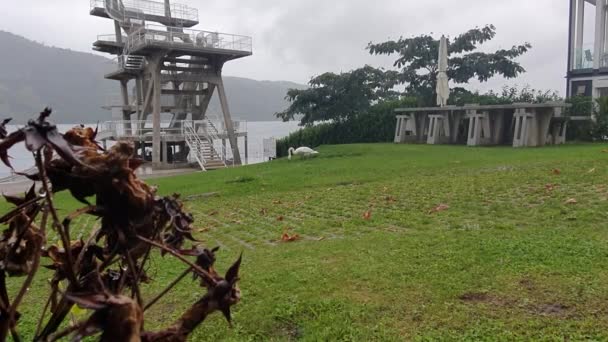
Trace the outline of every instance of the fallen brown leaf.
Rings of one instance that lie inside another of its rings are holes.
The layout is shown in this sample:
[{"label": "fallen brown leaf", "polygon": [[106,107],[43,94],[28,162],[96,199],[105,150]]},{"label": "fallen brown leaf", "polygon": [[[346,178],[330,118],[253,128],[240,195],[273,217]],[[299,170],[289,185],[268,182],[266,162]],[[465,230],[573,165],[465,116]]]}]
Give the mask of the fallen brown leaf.
[{"label": "fallen brown leaf", "polygon": [[548,192],[552,192],[550,191],[556,190],[554,189],[560,185],[554,184],[547,184],[546,186],[545,184],[545,190]]},{"label": "fallen brown leaf", "polygon": [[284,242],[292,242],[296,241],[300,239],[300,236],[297,234],[290,235],[286,230],[282,235],[281,237],[281,241]]},{"label": "fallen brown leaf", "polygon": [[370,220],[372,215],[372,212],[370,211],[366,211],[363,215],[363,219],[366,220]]},{"label": "fallen brown leaf", "polygon": [[267,215],[268,211],[266,208],[262,208],[260,211],[260,214],[264,216]]},{"label": "fallen brown leaf", "polygon": [[279,222],[284,221],[284,217],[282,216],[278,216],[277,219],[277,221],[281,221]]},{"label": "fallen brown leaf", "polygon": [[446,204],[441,204],[436,207],[430,210],[429,213],[430,214],[436,213],[439,212],[444,211],[450,208],[450,206]]},{"label": "fallen brown leaf", "polygon": [[572,199],[568,199],[565,203],[566,204],[571,204],[569,205],[575,204],[579,203],[578,202],[575,198],[570,198]]},{"label": "fallen brown leaf", "polygon": [[557,169],[553,169],[552,172],[554,175],[559,175],[561,174],[561,170]]}]

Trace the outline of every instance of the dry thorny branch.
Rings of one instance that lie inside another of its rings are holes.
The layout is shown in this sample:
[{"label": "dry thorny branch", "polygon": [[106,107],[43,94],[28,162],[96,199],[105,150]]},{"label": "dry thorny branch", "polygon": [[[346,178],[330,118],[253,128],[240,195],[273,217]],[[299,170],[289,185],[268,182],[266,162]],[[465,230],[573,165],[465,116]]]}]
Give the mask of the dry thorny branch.
[{"label": "dry thorny branch", "polygon": [[[0,223],[7,226],[0,236],[0,340],[6,340],[9,333],[15,341],[20,339],[17,327],[21,316],[18,309],[40,266],[53,270],[48,299],[39,320],[35,340],[51,341],[70,336],[75,340],[99,334],[101,341],[184,341],[209,314],[220,310],[230,323],[230,308],[240,300],[240,291],[237,285],[241,257],[234,263],[222,278],[214,268],[217,248],[211,250],[198,246],[185,250],[183,246],[187,240],[196,242],[192,235],[193,216],[185,212],[178,195],[158,197],[155,189],[137,178],[135,171],[143,162],[133,157],[135,148],[128,142],[119,142],[106,152],[95,140],[98,131],[89,128],[77,127],[62,135],[48,120],[52,110],[46,108],[36,120],[32,120],[23,128],[8,134],[5,121],[0,124],[0,159],[10,168],[9,151],[15,144],[24,142],[27,149],[33,153],[38,173],[25,175],[40,184],[38,191],[35,184],[23,197],[4,196],[15,208],[0,218]],[[202,297],[168,328],[157,332],[144,331],[145,312],[189,274],[200,280]],[[176,258],[185,265],[185,272],[167,288],[146,303],[140,291],[140,284],[151,280],[144,271],[154,249],[164,256]],[[91,215],[100,218],[101,228],[91,232],[89,239],[73,241],[70,235],[72,221],[80,215]],[[86,206],[61,220],[55,208],[52,194],[66,190]],[[89,318],[60,331],[74,305],[93,311]],[[23,284],[14,297],[9,299],[5,277],[24,277]],[[47,228],[53,229],[60,239],[59,246],[47,243]],[[94,196],[95,204],[87,202]]]}]

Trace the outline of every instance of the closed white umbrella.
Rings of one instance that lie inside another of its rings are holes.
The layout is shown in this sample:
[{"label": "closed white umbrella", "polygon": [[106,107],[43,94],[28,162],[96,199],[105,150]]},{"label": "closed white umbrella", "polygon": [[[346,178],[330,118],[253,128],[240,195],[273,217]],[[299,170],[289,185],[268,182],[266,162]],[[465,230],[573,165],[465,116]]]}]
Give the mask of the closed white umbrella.
[{"label": "closed white umbrella", "polygon": [[448,64],[448,46],[446,37],[442,35],[440,42],[438,62],[438,70],[436,90],[437,96],[437,105],[441,107],[446,106],[450,95],[449,82],[447,74]]}]

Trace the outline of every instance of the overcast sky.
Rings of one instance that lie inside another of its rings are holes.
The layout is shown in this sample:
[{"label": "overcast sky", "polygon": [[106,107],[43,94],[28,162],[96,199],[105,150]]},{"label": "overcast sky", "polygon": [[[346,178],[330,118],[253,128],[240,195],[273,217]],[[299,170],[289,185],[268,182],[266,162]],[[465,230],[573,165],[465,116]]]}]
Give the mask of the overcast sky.
[{"label": "overcast sky", "polygon": [[[199,8],[200,24],[195,28],[253,36],[254,56],[227,64],[224,74],[263,80],[284,80],[305,83],[313,76],[326,71],[345,71],[368,64],[376,66],[391,66],[390,59],[369,55],[365,50],[367,43],[433,32],[438,37],[442,34],[454,36],[476,26],[494,24],[497,28],[497,38],[483,47],[484,50],[509,47],[528,41],[534,48],[520,60],[528,72],[516,81],[508,81],[508,84],[530,85],[535,88],[564,91],[567,48],[568,0],[381,0],[368,1],[358,0],[182,0],[178,2]],[[0,28],[49,45],[89,52],[97,34],[114,32],[111,20],[88,16],[89,0],[20,0],[3,3]],[[494,79],[483,85],[472,83],[469,87],[484,89],[501,87],[506,82],[501,79]]]}]

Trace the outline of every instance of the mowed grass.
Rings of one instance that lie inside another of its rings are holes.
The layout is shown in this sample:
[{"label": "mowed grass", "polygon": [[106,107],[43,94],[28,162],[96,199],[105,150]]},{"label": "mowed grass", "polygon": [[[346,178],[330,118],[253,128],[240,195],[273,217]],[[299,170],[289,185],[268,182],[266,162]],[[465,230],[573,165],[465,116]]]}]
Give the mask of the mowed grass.
[{"label": "mowed grass", "polygon": [[[201,326],[191,340],[200,341],[294,340],[315,341],[420,340],[489,340],[608,340],[608,171],[608,145],[574,145],[532,149],[376,144],[321,147],[319,157],[308,160],[279,160],[266,164],[151,181],[165,194],[181,193],[196,219],[197,235],[207,246],[220,246],[218,269],[223,270],[243,252],[241,291],[244,299],[234,309],[234,324],[231,329],[217,313]],[[146,330],[157,330],[172,323],[188,306],[204,294],[194,281],[186,279],[146,314]],[[30,340],[46,296],[45,280],[51,275],[44,270],[25,300],[20,331]],[[185,266],[170,258],[155,257],[148,272],[155,281],[144,289],[146,299],[153,297],[183,271]],[[73,227],[73,235],[85,235],[95,220],[81,220]],[[79,206],[62,193],[57,199],[64,213]],[[299,241],[287,243],[278,241],[284,231],[301,236]],[[436,213],[432,210],[443,203],[450,208]],[[22,279],[10,280],[13,290]],[[216,196],[196,196],[216,192]]]}]

